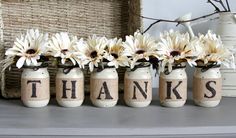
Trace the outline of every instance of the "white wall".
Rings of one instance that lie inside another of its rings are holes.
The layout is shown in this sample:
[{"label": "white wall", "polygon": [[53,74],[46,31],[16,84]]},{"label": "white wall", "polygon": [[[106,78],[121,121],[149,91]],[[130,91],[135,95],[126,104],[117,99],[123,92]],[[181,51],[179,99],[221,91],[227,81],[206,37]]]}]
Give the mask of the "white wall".
[{"label": "white wall", "polygon": [[[208,14],[214,12],[214,8],[208,3],[205,2],[208,0],[143,0],[142,3],[142,10],[143,8],[142,15],[144,16],[156,18],[160,18],[173,20],[187,13],[191,12],[192,14],[192,18],[197,17]],[[158,37],[160,32],[171,29],[177,30],[186,31],[184,27],[180,25],[176,28],[176,24],[168,23],[158,23],[149,30],[148,33],[154,36]],[[193,27],[195,34],[202,33],[206,33],[208,29],[210,29],[214,30],[214,24],[218,21],[214,20],[216,21],[210,21],[195,25]],[[187,70],[189,81],[189,85],[187,86],[191,87],[192,85],[192,77],[193,69],[189,68]],[[231,11],[235,12],[236,10],[236,0],[229,0],[229,2],[231,6]],[[143,21],[143,28],[145,29],[154,21],[145,19]],[[158,87],[158,77],[153,77],[153,87]]]}]

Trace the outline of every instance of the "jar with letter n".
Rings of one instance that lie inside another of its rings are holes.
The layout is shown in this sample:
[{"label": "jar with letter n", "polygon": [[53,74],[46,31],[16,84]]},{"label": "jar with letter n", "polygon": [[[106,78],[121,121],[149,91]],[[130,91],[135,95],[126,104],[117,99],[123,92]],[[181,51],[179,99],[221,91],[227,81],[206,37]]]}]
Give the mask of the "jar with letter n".
[{"label": "jar with letter n", "polygon": [[133,107],[144,107],[148,106],[151,102],[152,98],[152,78],[150,69],[150,65],[146,65],[148,66],[138,66],[133,69],[127,69],[126,73],[125,71],[124,90],[124,100],[127,105]]}]

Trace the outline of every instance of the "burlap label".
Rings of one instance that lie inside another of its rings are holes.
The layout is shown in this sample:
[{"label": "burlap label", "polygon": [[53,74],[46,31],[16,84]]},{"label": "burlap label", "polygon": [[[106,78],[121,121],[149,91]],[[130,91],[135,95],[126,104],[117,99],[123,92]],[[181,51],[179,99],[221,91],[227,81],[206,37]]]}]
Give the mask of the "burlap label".
[{"label": "burlap label", "polygon": [[187,99],[187,79],[165,79],[161,77],[160,76],[159,83],[159,97],[161,102],[164,101],[183,101]]},{"label": "burlap label", "polygon": [[124,90],[124,99],[126,100],[141,101],[139,102],[146,101],[150,101],[152,98],[152,83],[151,79],[141,79],[143,80],[137,79],[125,79],[124,81],[125,85]]},{"label": "burlap label", "polygon": [[118,100],[118,79],[90,79],[90,98],[94,100],[110,100],[114,101]]},{"label": "burlap label", "polygon": [[61,78],[57,78],[56,81],[56,98],[59,100],[63,100],[61,101],[67,100],[65,101],[74,100],[83,100],[84,98],[84,80],[82,79],[77,79]]},{"label": "burlap label", "polygon": [[49,78],[29,78],[31,79],[22,78],[21,81],[21,99],[27,101],[36,101],[45,100],[50,98],[50,87]]},{"label": "burlap label", "polygon": [[221,99],[222,89],[222,80],[221,78],[213,79],[209,79],[203,78],[205,79],[194,77],[193,80],[193,98],[198,101],[212,101],[219,100]]}]

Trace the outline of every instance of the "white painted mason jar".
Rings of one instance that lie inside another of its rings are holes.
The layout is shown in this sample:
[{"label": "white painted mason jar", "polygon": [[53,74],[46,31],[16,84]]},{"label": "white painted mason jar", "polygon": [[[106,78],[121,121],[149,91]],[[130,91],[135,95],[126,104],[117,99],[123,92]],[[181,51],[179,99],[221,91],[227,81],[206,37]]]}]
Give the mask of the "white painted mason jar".
[{"label": "white painted mason jar", "polygon": [[202,67],[196,67],[194,74],[193,81],[193,99],[195,104],[204,107],[213,107],[217,106],[220,102],[222,93],[222,81],[220,69],[220,66],[216,66],[218,67],[213,67],[206,69],[205,69]]},{"label": "white painted mason jar", "polygon": [[35,66],[37,67],[27,67],[27,66],[23,68],[23,71],[21,77],[21,99],[23,103],[26,107],[42,107],[46,106],[49,102],[50,98],[50,83],[49,74],[47,68],[48,67]]},{"label": "white painted mason jar", "polygon": [[165,72],[163,72],[161,73],[159,79],[159,95],[160,103],[162,106],[171,107],[181,107],[186,103],[187,97],[187,75],[185,69],[186,68],[185,64],[183,65],[174,66],[171,68],[173,68],[171,72],[168,72],[166,67]]},{"label": "white painted mason jar", "polygon": [[59,105],[65,107],[77,107],[81,105],[83,103],[84,99],[84,75],[81,69],[78,67],[59,66],[56,76],[56,99]]},{"label": "white painted mason jar", "polygon": [[104,68],[104,69],[100,71],[99,69],[95,68],[95,70],[91,73],[90,80],[90,98],[93,104],[94,105],[98,107],[112,107],[116,105],[118,101],[118,74],[115,68]]},{"label": "white painted mason jar", "polygon": [[131,107],[144,107],[148,106],[151,102],[152,98],[152,77],[150,69],[150,66],[138,67],[134,70],[128,69],[127,70],[125,73],[124,84],[124,100],[126,104],[127,105]]}]

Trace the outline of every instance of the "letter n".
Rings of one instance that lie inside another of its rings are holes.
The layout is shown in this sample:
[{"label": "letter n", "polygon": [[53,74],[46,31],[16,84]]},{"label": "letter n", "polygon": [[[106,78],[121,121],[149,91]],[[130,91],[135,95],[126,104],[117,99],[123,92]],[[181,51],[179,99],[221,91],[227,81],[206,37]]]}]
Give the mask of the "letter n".
[{"label": "letter n", "polygon": [[146,100],[147,98],[147,90],[148,82],[146,81],[144,82],[145,86],[145,90],[143,90],[143,89],[139,84],[137,81],[132,82],[134,83],[134,85],[133,98],[131,99],[137,99],[136,94],[136,89],[137,87],[139,91]]}]

